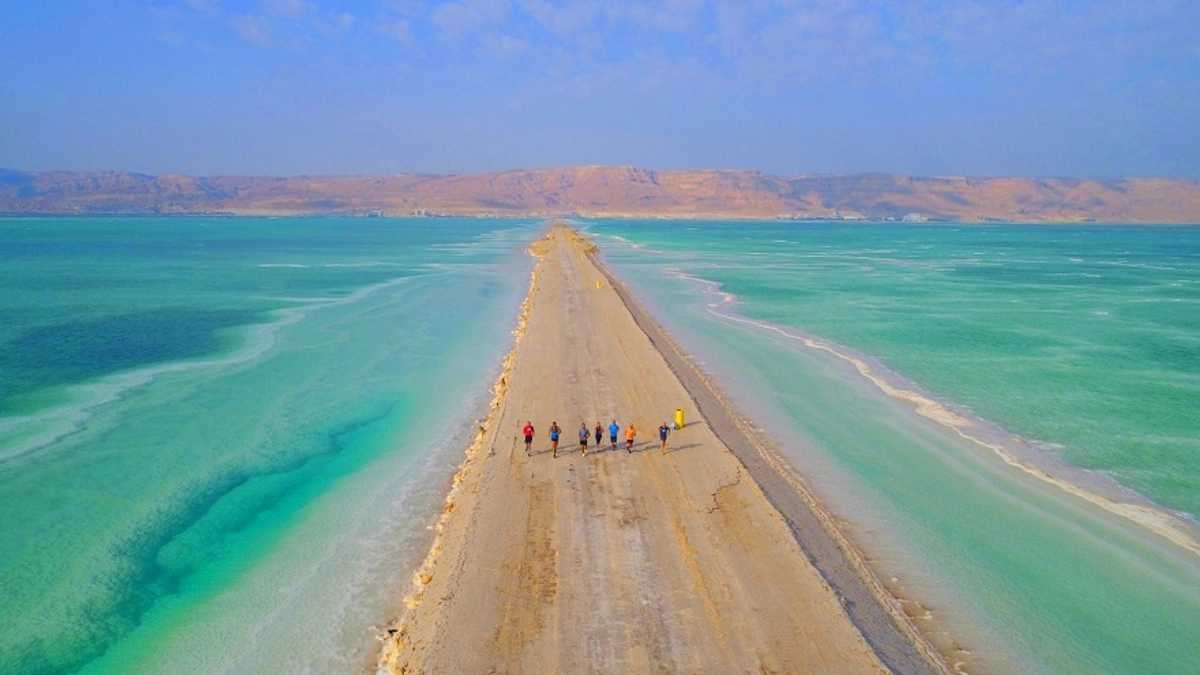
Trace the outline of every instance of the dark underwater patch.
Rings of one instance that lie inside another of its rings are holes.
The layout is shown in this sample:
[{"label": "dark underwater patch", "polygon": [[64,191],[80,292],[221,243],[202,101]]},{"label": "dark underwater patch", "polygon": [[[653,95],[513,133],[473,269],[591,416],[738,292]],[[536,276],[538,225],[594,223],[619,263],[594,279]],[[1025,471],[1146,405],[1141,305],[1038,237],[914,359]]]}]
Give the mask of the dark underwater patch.
[{"label": "dark underwater patch", "polygon": [[147,311],[45,326],[18,335],[0,348],[0,411],[15,398],[44,388],[81,383],[111,374],[144,366],[211,355],[225,347],[227,339],[220,334],[223,329],[261,322],[263,318],[256,312],[229,310],[201,310],[189,308],[173,308]]}]

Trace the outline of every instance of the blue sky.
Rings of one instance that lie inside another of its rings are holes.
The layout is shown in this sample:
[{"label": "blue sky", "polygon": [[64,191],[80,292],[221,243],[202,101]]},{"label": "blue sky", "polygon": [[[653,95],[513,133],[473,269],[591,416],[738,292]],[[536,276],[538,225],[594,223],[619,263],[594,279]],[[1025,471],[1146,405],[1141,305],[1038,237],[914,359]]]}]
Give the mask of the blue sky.
[{"label": "blue sky", "polygon": [[461,0],[444,2],[411,0],[9,0],[0,5],[0,167],[198,174],[344,174],[455,173],[594,164],[631,165],[653,169],[746,168],[774,174],[887,172],[929,175],[1110,177],[1143,176],[1200,177],[1200,3],[1195,0],[660,0]]}]

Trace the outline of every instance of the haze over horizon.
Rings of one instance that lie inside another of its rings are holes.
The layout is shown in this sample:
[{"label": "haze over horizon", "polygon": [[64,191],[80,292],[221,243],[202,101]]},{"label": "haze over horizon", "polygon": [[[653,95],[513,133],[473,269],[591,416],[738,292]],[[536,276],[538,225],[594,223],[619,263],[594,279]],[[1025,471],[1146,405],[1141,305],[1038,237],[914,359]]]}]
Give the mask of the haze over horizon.
[{"label": "haze over horizon", "polygon": [[1200,178],[1200,42],[1200,4],[1179,0],[1073,2],[1069,0],[973,2],[846,0],[736,2],[732,0],[607,1],[479,0],[424,2],[417,0],[163,0],[155,2],[84,1],[10,5],[0,26],[0,167],[38,171],[118,169],[150,173],[277,175],[323,174],[476,173],[526,168],[608,164],[660,169],[754,169],[777,175],[877,172],[928,175]]}]

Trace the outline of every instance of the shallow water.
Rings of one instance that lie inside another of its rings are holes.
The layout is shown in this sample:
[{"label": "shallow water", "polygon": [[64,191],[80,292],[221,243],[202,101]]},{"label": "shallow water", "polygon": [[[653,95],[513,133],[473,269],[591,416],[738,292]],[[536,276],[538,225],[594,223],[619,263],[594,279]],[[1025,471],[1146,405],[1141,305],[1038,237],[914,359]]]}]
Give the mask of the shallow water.
[{"label": "shallow water", "polygon": [[18,673],[354,672],[371,664],[376,626],[395,615],[448,482],[507,349],[533,260],[523,251],[540,223],[466,220],[132,219],[0,219],[0,554],[0,615],[7,617],[0,638],[0,671]]},{"label": "shallow water", "polygon": [[[1141,524],[1067,492],[1060,484],[1119,502],[1156,503],[1183,516],[1191,537],[1200,497],[1200,228],[890,226],[793,223],[678,223],[674,222],[590,222],[609,262],[631,282],[653,311],[767,429],[871,555],[882,578],[899,594],[919,600],[932,611],[916,621],[957,639],[969,668],[997,672],[1185,673],[1194,666],[1189,647],[1200,634],[1200,557]],[[915,411],[913,402],[890,396],[847,358],[860,362],[885,386],[981,420],[972,432],[981,442]],[[1050,472],[1061,484],[1039,478],[1020,466]],[[1013,455],[1012,464],[988,444]]]}]

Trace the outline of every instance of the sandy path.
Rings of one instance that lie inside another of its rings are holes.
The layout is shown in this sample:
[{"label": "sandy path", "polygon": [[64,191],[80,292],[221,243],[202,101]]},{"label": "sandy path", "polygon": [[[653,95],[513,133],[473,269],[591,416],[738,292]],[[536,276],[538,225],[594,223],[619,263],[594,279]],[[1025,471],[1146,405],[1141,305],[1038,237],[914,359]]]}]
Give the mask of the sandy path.
[{"label": "sandy path", "polygon": [[[932,671],[922,658],[905,660],[907,638],[861,632],[845,609],[864,603],[859,596],[833,590],[796,541],[804,536],[764,493],[745,465],[697,414],[709,394],[692,397],[666,361],[571,231],[556,227],[534,247],[541,256],[527,309],[525,330],[509,365],[492,417],[460,475],[430,561],[420,573],[410,610],[385,646],[384,663],[396,673],[880,673]],[[586,458],[580,455],[576,431],[615,418],[624,428],[632,421],[639,431],[633,454],[590,448]],[[659,454],[656,429],[678,407],[684,408],[689,425],[671,435],[666,455]],[[538,429],[532,458],[525,455],[520,429],[528,419]],[[546,430],[552,420],[564,429],[557,459],[552,458]]]}]

